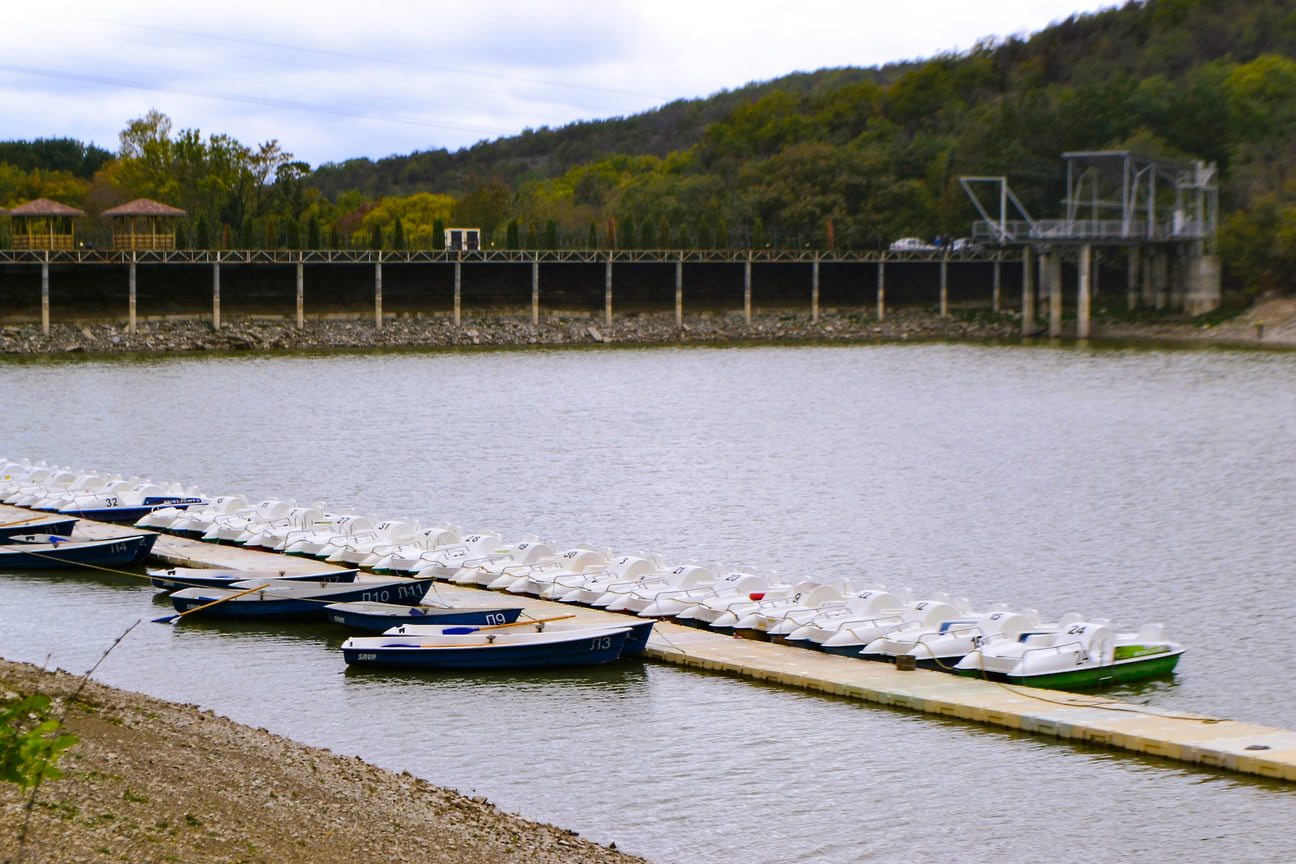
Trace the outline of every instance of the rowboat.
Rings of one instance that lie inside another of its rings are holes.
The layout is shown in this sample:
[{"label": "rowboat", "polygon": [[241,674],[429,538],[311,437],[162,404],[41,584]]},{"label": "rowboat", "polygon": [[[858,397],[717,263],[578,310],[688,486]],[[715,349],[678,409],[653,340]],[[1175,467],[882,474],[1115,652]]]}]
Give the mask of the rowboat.
[{"label": "rowboat", "polygon": [[38,534],[9,536],[0,547],[0,570],[64,569],[77,566],[94,566],[105,567],[130,565],[145,560],[158,537],[155,533],[96,540],[73,540],[60,535]]},{"label": "rowboat", "polygon": [[415,605],[421,602],[432,585],[432,579],[414,580],[406,579],[372,580],[343,583],[269,578],[232,583],[228,588],[187,588],[173,592],[169,597],[177,612],[217,617],[296,618],[324,617],[327,604],[360,601]]},{"label": "rowboat", "polygon": [[178,590],[186,588],[223,588],[239,583],[259,579],[272,579],[345,583],[354,582],[359,571],[355,569],[328,571],[313,571],[296,574],[289,574],[282,570],[267,570],[192,568],[175,567],[164,569],[151,569],[147,571],[153,586],[163,590]]},{"label": "rowboat", "polygon": [[1074,623],[1052,631],[1020,633],[1014,638],[991,638],[954,665],[959,675],[1051,689],[1085,689],[1167,675],[1173,671],[1184,649],[1181,645],[1164,639],[1161,624],[1149,624],[1136,633],[1118,633],[1104,620]]},{"label": "rowboat", "polygon": [[455,626],[444,623],[403,623],[383,632],[388,636],[446,636],[461,635],[471,632],[489,632],[500,631],[528,633],[550,632],[573,633],[617,627],[628,627],[630,632],[622,652],[622,657],[641,653],[645,650],[653,629],[654,621],[616,621],[600,624],[568,620],[574,616],[560,616],[556,618],[527,619],[501,625],[476,627]]},{"label": "rowboat", "polygon": [[490,607],[466,607],[419,605],[410,606],[386,603],[357,601],[332,603],[325,606],[326,617],[331,621],[356,629],[381,633],[393,627],[406,623],[485,626],[510,623],[517,620],[522,611],[521,607],[504,608]]},{"label": "rowboat", "polygon": [[631,634],[632,624],[600,626],[573,630],[546,629],[542,631],[476,630],[471,632],[413,636],[391,634],[372,637],[352,637],[341,644],[345,661],[349,665],[376,665],[418,669],[515,669],[609,663],[622,657]]},{"label": "rowboat", "polygon": [[4,542],[6,538],[23,535],[39,534],[69,536],[77,520],[73,518],[54,518],[44,515],[40,515],[25,519],[13,521],[0,525],[0,542]]}]

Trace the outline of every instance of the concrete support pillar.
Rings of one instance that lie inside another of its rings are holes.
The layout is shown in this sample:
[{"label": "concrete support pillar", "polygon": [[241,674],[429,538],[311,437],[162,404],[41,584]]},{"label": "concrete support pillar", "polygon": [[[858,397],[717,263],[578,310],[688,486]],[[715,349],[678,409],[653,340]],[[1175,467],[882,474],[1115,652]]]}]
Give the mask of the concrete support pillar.
[{"label": "concrete support pillar", "polygon": [[299,255],[299,260],[296,265],[296,326],[301,330],[304,326],[304,265]]},{"label": "concrete support pillar", "polygon": [[221,301],[220,270],[220,254],[218,251],[216,259],[212,266],[212,328],[218,331],[221,327]]},{"label": "concrete support pillar", "polygon": [[681,254],[680,260],[677,260],[675,267],[675,316],[677,329],[682,329],[683,324],[682,317],[682,267],[683,263]]},{"label": "concrete support pillar", "polygon": [[461,252],[454,265],[453,311],[453,322],[456,327],[460,325],[461,321]]},{"label": "concrete support pillar", "polygon": [[613,312],[612,299],[612,284],[613,264],[610,252],[605,268],[605,326],[610,328],[612,324],[612,316]]},{"label": "concrete support pillar", "polygon": [[1152,257],[1154,303],[1155,308],[1159,310],[1166,307],[1168,300],[1168,255],[1163,250],[1157,250]]},{"label": "concrete support pillar", "polygon": [[1081,247],[1078,269],[1077,326],[1077,339],[1086,339],[1090,337],[1091,317],[1091,305],[1093,273],[1093,263],[1092,248],[1088,243]]},{"label": "concrete support pillar", "polygon": [[132,335],[137,332],[137,319],[136,315],[137,305],[137,279],[135,255],[132,252],[132,258],[128,266],[129,298],[128,331]]},{"label": "concrete support pillar", "polygon": [[1180,255],[1171,256],[1167,255],[1167,283],[1168,301],[1171,308],[1177,310],[1182,310],[1186,308],[1186,292],[1185,287],[1186,277],[1185,258]]},{"label": "concrete support pillar", "polygon": [[49,264],[47,255],[41,266],[41,297],[42,319],[42,334],[48,336],[50,331],[50,309],[49,286]]},{"label": "concrete support pillar", "polygon": [[1023,251],[1022,268],[1022,295],[1021,332],[1023,336],[1029,336],[1033,333],[1035,325],[1035,265],[1033,249],[1029,246],[1025,246]]},{"label": "concrete support pillar", "polygon": [[996,259],[993,265],[992,311],[995,315],[1000,312],[1001,300],[1001,261]]},{"label": "concrete support pillar", "polygon": [[1127,297],[1127,311],[1133,311],[1138,305],[1139,299],[1138,284],[1142,249],[1137,245],[1129,248],[1127,255],[1127,277],[1126,281]]},{"label": "concrete support pillar", "polygon": [[940,261],[940,278],[939,282],[940,306],[940,317],[948,317],[948,258],[946,257]]},{"label": "concrete support pillar", "polygon": [[1195,316],[1214,310],[1220,305],[1222,299],[1220,262],[1217,255],[1195,254],[1185,259],[1187,286],[1185,310],[1189,315]]},{"label": "concrete support pillar", "polygon": [[811,317],[811,323],[817,323],[819,318],[819,302],[820,286],[819,282],[820,270],[820,264],[817,254],[812,264]]},{"label": "concrete support pillar", "polygon": [[744,262],[744,311],[745,323],[750,327],[752,316],[751,289],[751,261],[750,257]]},{"label": "concrete support pillar", "polygon": [[382,299],[382,274],[381,251],[378,260],[375,264],[374,281],[375,289],[375,328],[381,330],[383,322]]},{"label": "concrete support pillar", "polygon": [[539,266],[538,259],[533,261],[532,266],[532,289],[531,312],[531,320],[533,326],[538,326],[539,320]]},{"label": "concrete support pillar", "polygon": [[1055,338],[1060,337],[1062,332],[1063,297],[1062,292],[1062,262],[1060,253],[1055,251],[1047,255],[1049,275],[1048,281],[1049,289],[1049,336]]},{"label": "concrete support pillar", "polygon": [[883,261],[879,260],[877,268],[876,307],[878,321],[883,322],[885,315],[885,266]]},{"label": "concrete support pillar", "polygon": [[1150,307],[1154,305],[1156,292],[1154,282],[1155,275],[1154,253],[1149,250],[1144,252],[1142,263],[1142,305]]}]

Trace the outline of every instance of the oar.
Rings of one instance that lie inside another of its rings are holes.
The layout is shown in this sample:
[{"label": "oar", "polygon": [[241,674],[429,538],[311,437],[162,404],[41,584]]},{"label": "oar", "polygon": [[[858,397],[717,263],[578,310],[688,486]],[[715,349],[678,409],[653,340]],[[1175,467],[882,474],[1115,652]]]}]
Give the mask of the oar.
[{"label": "oar", "polygon": [[268,585],[262,584],[218,599],[210,602],[174,615],[151,619],[156,623],[170,623],[186,615],[203,610],[248,594],[264,589]]},{"label": "oar", "polygon": [[505,628],[547,623],[553,621],[575,618],[574,614],[538,619],[532,619],[495,625],[487,625],[480,627],[448,627],[441,632],[446,635],[456,635]]}]

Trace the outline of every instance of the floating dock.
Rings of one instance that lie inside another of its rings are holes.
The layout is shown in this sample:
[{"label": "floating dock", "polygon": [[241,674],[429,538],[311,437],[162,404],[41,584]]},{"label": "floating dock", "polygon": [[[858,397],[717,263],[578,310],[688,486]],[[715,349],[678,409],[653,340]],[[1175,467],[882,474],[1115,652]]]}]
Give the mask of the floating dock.
[{"label": "floating dock", "polygon": [[[1296,781],[1296,732],[1087,695],[1009,685],[923,670],[902,671],[889,664],[842,657],[766,642],[742,639],[659,620],[649,642],[646,656],[658,661],[921,712],[1284,781]],[[160,535],[151,557],[172,566],[261,569],[301,572],[329,567],[316,560]],[[593,624],[626,620],[623,614],[442,583],[436,583],[431,596],[451,604],[488,605],[506,596],[524,606],[525,614],[538,618],[570,615]],[[140,533],[136,528],[81,521],[77,533],[95,538]],[[0,523],[18,520],[32,512],[0,505]]]}]

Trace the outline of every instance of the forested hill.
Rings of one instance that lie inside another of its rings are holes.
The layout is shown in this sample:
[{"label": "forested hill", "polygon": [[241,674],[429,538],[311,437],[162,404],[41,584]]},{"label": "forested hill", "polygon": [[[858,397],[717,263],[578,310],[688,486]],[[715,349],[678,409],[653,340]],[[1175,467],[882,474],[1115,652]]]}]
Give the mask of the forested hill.
[{"label": "forested hill", "polygon": [[[1150,0],[1092,14],[1076,15],[1032,36],[984,44],[962,56],[940,56],[926,63],[895,64],[883,67],[828,69],[792,75],[721,92],[705,99],[679,100],[640,115],[574,123],[557,129],[545,127],[452,152],[441,150],[320,165],[311,181],[331,197],[352,189],[372,197],[430,191],[458,195],[486,177],[512,184],[559,176],[572,168],[614,155],[662,157],[697,146],[710,124],[731,120],[737,110],[775,94],[794,97],[801,114],[813,113],[819,105],[849,102],[852,87],[867,82],[888,87],[906,73],[899,112],[914,121],[926,110],[932,117],[961,99],[977,102],[1012,100],[1053,87],[1082,94],[1155,78],[1154,83],[1199,85],[1194,71],[1220,60],[1243,64],[1269,53],[1296,58],[1296,4],[1286,0]],[[1200,129],[1204,151],[1194,141],[1176,142],[1181,149],[1220,161],[1222,141],[1211,145],[1211,128]],[[1067,126],[1105,124],[1109,117],[1074,117]]]},{"label": "forested hill", "polygon": [[442,149],[388,157],[375,161],[365,158],[321,165],[311,176],[312,183],[331,198],[353,189],[375,198],[430,190],[455,194],[478,178],[493,178],[514,186],[532,180],[556,177],[581,164],[594,162],[611,154],[661,157],[691,148],[700,141],[707,126],[730,116],[738,107],[777,92],[808,98],[862,81],[883,83],[898,77],[908,64],[874,69],[850,68],[791,74],[769,82],[754,83],[704,99],[678,100],[654,110],[631,116],[579,122],[556,129],[545,127],[524,130],[521,134],[475,145],[452,153]]},{"label": "forested hill", "polygon": [[1223,173],[1222,249],[1229,281],[1254,289],[1286,286],[1296,265],[1296,231],[1284,241],[1277,230],[1296,210],[1296,0],[1146,0],[1070,18],[1031,36],[981,43],[969,51],[896,67],[820,70],[669,105],[647,114],[534,131],[450,153],[439,151],[320,167],[309,179],[331,198],[356,189],[368,198],[438,192],[456,199],[455,220],[492,229],[516,226],[501,242],[544,245],[582,240],[619,245],[828,245],[872,249],[900,235],[963,234],[974,215],[956,179],[962,175],[1006,175],[1034,214],[1054,216],[1065,191],[1064,151],[1123,147],[1154,156],[1214,161]]}]

